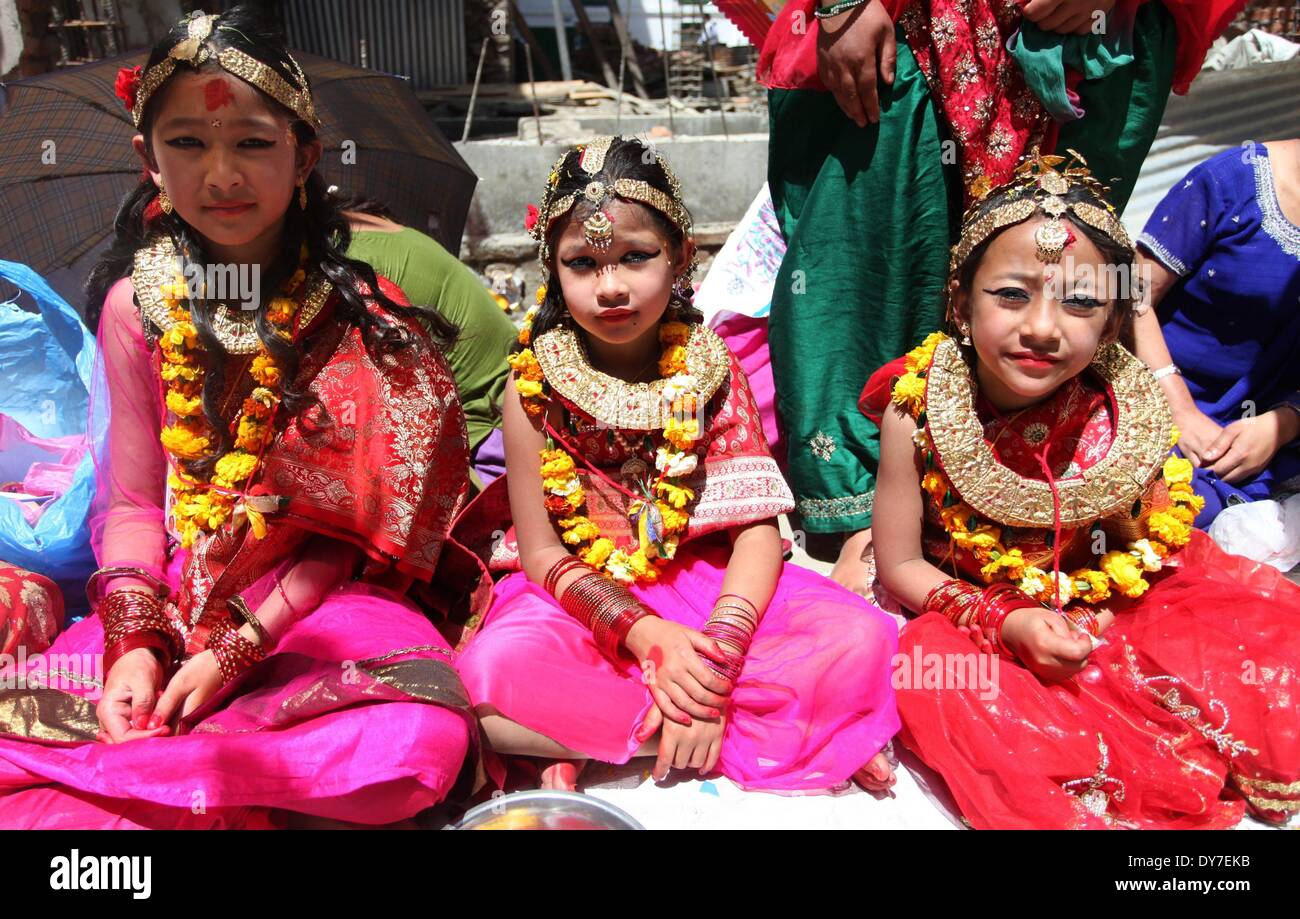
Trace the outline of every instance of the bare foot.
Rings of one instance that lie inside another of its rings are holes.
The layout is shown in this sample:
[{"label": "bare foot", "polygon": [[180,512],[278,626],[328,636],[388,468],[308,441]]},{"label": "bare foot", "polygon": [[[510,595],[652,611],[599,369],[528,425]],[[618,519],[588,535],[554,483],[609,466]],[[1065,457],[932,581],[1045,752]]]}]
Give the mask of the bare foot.
[{"label": "bare foot", "polygon": [[839,556],[830,574],[833,580],[850,590],[860,595],[869,596],[871,589],[870,579],[874,573],[871,549],[872,545],[872,535],[869,528],[849,535],[842,545]]},{"label": "bare foot", "polygon": [[893,768],[885,750],[878,753],[853,775],[853,779],[865,790],[869,792],[888,792],[897,781]]},{"label": "bare foot", "polygon": [[587,760],[557,760],[542,770],[540,787],[545,790],[555,790],[576,792],[578,779],[586,765]]}]

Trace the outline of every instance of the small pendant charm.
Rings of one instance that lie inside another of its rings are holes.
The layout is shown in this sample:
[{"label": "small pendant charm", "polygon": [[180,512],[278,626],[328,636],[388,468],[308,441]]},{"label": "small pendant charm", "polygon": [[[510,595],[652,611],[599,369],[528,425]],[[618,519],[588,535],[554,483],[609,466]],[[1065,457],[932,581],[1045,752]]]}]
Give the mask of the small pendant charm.
[{"label": "small pendant charm", "polygon": [[630,479],[637,482],[642,481],[649,469],[648,464],[640,458],[634,457],[625,462],[621,468],[621,475],[626,479]]}]

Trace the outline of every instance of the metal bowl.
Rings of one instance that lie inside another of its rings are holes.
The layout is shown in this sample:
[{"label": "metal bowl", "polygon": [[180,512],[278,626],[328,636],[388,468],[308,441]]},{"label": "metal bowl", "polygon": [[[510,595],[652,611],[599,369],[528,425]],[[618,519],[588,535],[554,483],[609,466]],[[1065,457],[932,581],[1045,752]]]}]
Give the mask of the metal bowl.
[{"label": "metal bowl", "polygon": [[622,810],[600,799],[573,792],[535,790],[503,795],[470,809],[454,828],[476,830],[644,830],[643,826]]}]

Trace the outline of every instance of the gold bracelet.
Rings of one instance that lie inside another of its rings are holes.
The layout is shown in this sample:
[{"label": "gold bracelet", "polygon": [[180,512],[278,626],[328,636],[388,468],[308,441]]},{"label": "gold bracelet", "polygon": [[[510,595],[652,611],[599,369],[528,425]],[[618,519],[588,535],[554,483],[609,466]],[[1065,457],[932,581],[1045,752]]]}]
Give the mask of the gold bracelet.
[{"label": "gold bracelet", "polygon": [[251,626],[259,638],[260,647],[265,651],[271,651],[275,644],[268,631],[247,605],[246,601],[241,596],[234,596],[227,601],[227,605],[242,618],[244,622]]}]

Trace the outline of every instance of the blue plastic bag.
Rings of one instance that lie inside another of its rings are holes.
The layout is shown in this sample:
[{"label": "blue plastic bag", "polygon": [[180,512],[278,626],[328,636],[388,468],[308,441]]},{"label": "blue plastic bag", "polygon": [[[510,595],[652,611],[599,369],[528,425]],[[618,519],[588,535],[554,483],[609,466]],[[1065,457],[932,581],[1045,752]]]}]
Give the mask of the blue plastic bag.
[{"label": "blue plastic bag", "polygon": [[[53,437],[85,432],[96,353],[94,338],[76,313],[36,272],[19,263],[0,260],[0,276],[33,297],[40,314],[26,313],[12,304],[0,304],[0,411],[22,423],[34,436]],[[49,503],[33,527],[15,501],[0,498],[0,559],[50,578],[62,588],[70,617],[86,612],[84,583],[96,566],[90,544],[88,518],[95,491],[95,468],[89,451],[76,468],[70,488]],[[102,437],[103,431],[93,431],[92,438]]]}]

